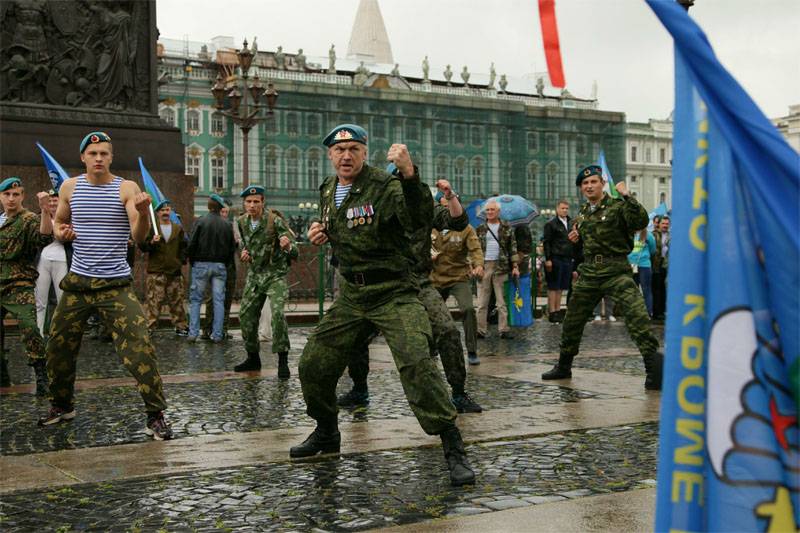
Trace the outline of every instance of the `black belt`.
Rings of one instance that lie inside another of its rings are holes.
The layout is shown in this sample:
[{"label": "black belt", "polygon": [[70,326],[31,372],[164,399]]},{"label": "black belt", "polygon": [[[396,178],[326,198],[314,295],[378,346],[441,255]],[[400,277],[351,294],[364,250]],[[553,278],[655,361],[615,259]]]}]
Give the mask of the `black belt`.
[{"label": "black belt", "polygon": [[624,255],[616,256],[606,256],[599,254],[590,257],[588,262],[596,264],[617,263],[623,262],[628,263],[628,257]]},{"label": "black belt", "polygon": [[340,273],[344,279],[353,284],[360,286],[364,286],[373,285],[393,280],[396,280],[404,277],[404,273],[386,270],[372,270],[370,271],[354,273],[350,272],[340,272]]}]

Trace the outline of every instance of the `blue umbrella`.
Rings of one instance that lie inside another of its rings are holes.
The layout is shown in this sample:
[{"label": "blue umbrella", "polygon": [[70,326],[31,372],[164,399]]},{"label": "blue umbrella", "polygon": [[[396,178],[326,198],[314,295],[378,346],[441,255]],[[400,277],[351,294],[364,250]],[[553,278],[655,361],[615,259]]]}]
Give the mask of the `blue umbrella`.
[{"label": "blue umbrella", "polygon": [[485,201],[484,199],[478,199],[473,201],[463,208],[467,211],[469,219],[469,223],[473,228],[477,228],[483,221],[477,216],[480,212]]},{"label": "blue umbrella", "polygon": [[487,203],[491,201],[496,201],[500,207],[500,219],[506,221],[513,227],[527,225],[535,219],[539,214],[538,208],[530,201],[518,195],[500,195],[488,199],[484,201],[478,214],[478,218],[484,221],[486,217],[484,208]]}]

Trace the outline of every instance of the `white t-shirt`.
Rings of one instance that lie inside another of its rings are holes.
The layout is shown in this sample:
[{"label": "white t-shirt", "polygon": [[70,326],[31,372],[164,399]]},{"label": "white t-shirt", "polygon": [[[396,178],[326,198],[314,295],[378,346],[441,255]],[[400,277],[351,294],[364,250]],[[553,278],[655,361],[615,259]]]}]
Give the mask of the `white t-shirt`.
[{"label": "white t-shirt", "polygon": [[160,230],[163,238],[165,242],[168,242],[171,237],[172,229],[171,223],[166,225],[161,224],[160,226]]},{"label": "white t-shirt", "polygon": [[51,261],[63,262],[67,262],[66,253],[63,244],[59,241],[54,239],[54,241],[43,248],[41,254],[41,258]]},{"label": "white t-shirt", "polygon": [[495,261],[499,259],[500,250],[499,243],[492,234],[492,231],[499,239],[499,232],[500,222],[494,224],[488,223],[486,224],[490,231],[486,233],[486,248],[485,261]]},{"label": "white t-shirt", "polygon": [[558,217],[558,218],[567,230],[569,230],[568,226],[567,219],[566,217],[562,218],[563,217]]}]

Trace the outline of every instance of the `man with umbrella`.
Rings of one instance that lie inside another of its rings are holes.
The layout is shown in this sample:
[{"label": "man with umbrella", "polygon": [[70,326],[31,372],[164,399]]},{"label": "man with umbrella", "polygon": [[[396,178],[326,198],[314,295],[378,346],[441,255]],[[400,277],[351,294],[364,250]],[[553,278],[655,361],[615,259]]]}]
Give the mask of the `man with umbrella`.
[{"label": "man with umbrella", "polygon": [[503,293],[504,287],[504,282],[508,279],[509,273],[515,278],[519,278],[519,259],[514,231],[508,222],[500,219],[501,206],[497,199],[489,199],[484,206],[486,221],[477,228],[476,232],[479,239],[484,257],[484,263],[483,272],[478,268],[478,274],[481,279],[478,286],[478,338],[487,337],[488,331],[487,317],[488,313],[488,305],[493,289],[495,296],[498,313],[498,329],[501,338],[508,339],[513,338],[508,323],[508,314]]},{"label": "man with umbrella", "polygon": [[661,390],[663,356],[658,350],[659,342],[650,329],[648,313],[641,293],[633,280],[632,272],[627,257],[633,247],[633,233],[646,227],[649,219],[646,210],[630,195],[624,182],[616,183],[616,189],[622,197],[616,200],[602,191],[605,181],[602,176],[602,167],[591,165],[578,172],[576,184],[588,201],[582,208],[579,216],[568,236],[569,240],[582,245],[585,259],[579,268],[579,277],[573,288],[572,296],[563,325],[558,363],[541,377],[545,380],[568,379],[572,376],[571,369],[573,358],[578,352],[585,323],[602,297],[611,296],[622,308],[629,334],[640,350],[647,374],[644,387],[649,390]]}]

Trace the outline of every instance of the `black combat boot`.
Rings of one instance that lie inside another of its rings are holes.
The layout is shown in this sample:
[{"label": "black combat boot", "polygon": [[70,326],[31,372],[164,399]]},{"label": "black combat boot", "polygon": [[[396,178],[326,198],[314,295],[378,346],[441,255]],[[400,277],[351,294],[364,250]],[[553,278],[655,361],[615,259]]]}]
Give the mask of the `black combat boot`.
[{"label": "black combat boot", "polygon": [[571,367],[574,356],[561,353],[557,364],[549,371],[542,374],[541,378],[544,380],[570,379],[572,376]]},{"label": "black combat boot", "polygon": [[559,323],[563,323],[566,315],[567,310],[561,310],[557,312],[556,322]]},{"label": "black combat boot", "polygon": [[319,423],[314,431],[299,445],[290,448],[290,458],[296,458],[310,457],[318,454],[335,453],[340,453],[341,437],[337,424],[335,421],[333,424],[323,425]]},{"label": "black combat boot", "polygon": [[49,396],[49,389],[48,384],[49,384],[46,367],[46,361],[42,360],[38,360],[33,364],[36,380],[36,396]]},{"label": "black combat boot", "polygon": [[4,353],[0,353],[0,387],[7,387],[11,386],[10,374],[8,368],[7,361]]},{"label": "black combat boot", "polygon": [[290,379],[291,373],[288,364],[288,352],[278,352],[278,379]]},{"label": "black combat boot", "polygon": [[248,352],[247,359],[243,362],[235,366],[234,369],[237,372],[256,371],[261,369],[261,363],[260,356],[258,352]]},{"label": "black combat boot", "polygon": [[468,462],[461,435],[457,427],[453,426],[440,434],[442,442],[445,458],[449,469],[451,486],[460,486],[475,483],[475,474]]},{"label": "black combat boot", "polygon": [[458,413],[481,413],[483,408],[469,396],[463,389],[459,390],[454,389],[453,391],[452,402]]},{"label": "black combat boot", "polygon": [[353,388],[347,393],[342,395],[337,398],[337,403],[340,407],[351,408],[367,406],[370,402],[368,388],[366,384],[362,385],[354,384]]},{"label": "black combat boot", "polygon": [[662,384],[664,357],[663,353],[658,351],[651,355],[643,356],[646,371],[645,390],[662,390]]}]

